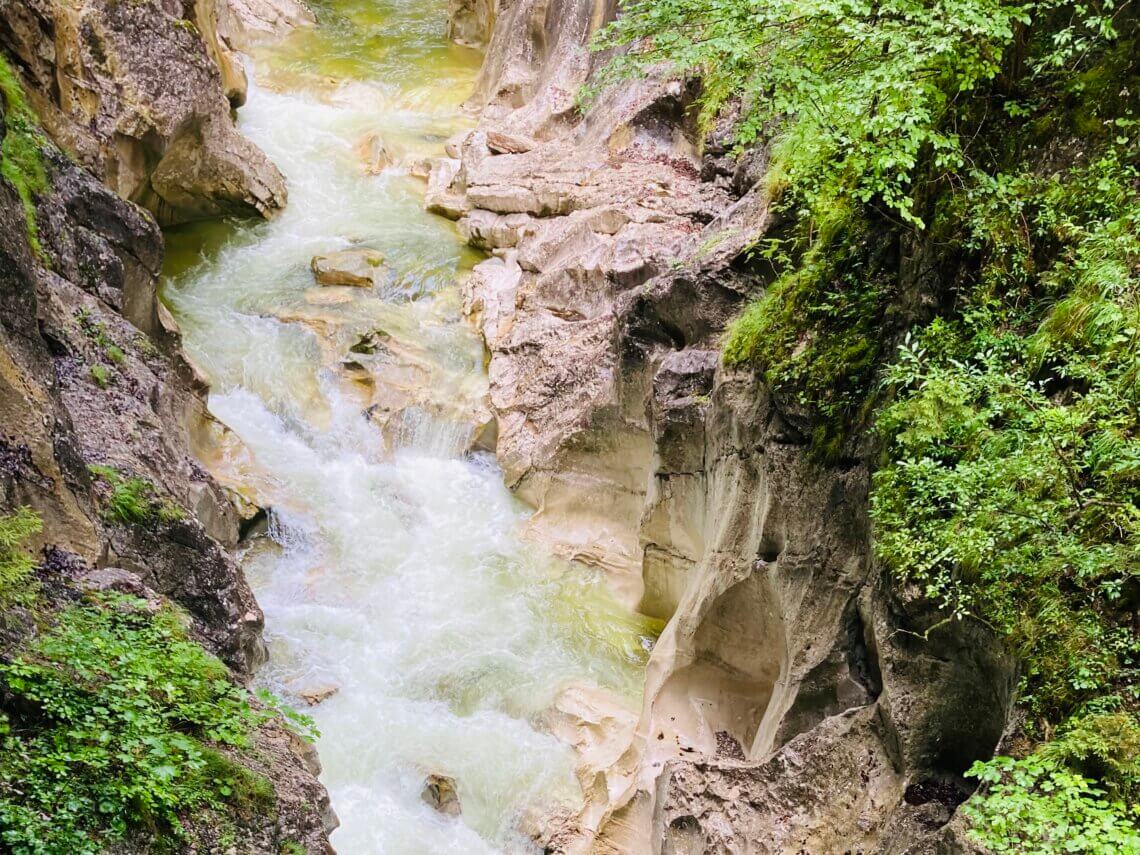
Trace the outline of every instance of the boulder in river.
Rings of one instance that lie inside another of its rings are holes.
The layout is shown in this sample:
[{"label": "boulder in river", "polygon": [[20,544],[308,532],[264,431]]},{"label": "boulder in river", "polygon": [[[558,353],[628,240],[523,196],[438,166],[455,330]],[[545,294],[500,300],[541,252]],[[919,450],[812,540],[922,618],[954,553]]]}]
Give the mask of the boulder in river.
[{"label": "boulder in river", "polygon": [[422,799],[440,813],[450,816],[459,816],[461,812],[461,807],[454,778],[438,774],[431,774],[426,778],[424,788],[421,794]]},{"label": "boulder in river", "polygon": [[380,134],[371,131],[361,139],[357,146],[357,153],[367,174],[378,175],[394,163],[395,157],[391,147]]},{"label": "boulder in river", "polygon": [[311,268],[318,283],[322,285],[342,286],[370,287],[380,281],[386,272],[385,257],[383,253],[372,249],[352,249],[314,256],[311,262]]}]

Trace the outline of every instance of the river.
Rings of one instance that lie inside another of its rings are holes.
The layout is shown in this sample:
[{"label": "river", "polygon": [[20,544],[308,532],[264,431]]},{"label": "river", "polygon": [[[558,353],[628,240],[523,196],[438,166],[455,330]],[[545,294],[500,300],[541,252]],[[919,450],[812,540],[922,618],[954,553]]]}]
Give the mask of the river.
[{"label": "river", "polygon": [[[536,723],[566,686],[588,686],[638,709],[651,623],[618,607],[596,573],[552,558],[517,535],[528,513],[506,490],[492,454],[468,451],[486,408],[482,342],[461,314],[458,281],[476,260],[450,223],[422,211],[423,184],[407,168],[419,157],[442,154],[444,139],[473,122],[458,107],[472,88],[480,56],[444,40],[446,0],[330,0],[315,5],[320,23],[254,53],[248,102],[239,112],[240,128],[278,164],[289,182],[289,207],[272,222],[216,222],[170,231],[162,295],[183,331],[185,350],[211,381],[210,410],[224,426],[202,445],[203,461],[223,482],[270,510],[268,533],[251,541],[240,560],[264,610],[271,661],[257,678],[316,719],[324,781],[342,825],[331,839],[340,854],[525,852],[533,845],[516,828],[528,808],[581,804],[572,751]],[[387,256],[387,279],[374,288],[317,287],[308,264],[315,254],[354,247],[378,249]],[[439,814],[420,798],[427,773],[453,776],[463,808],[459,818]],[[330,693],[318,706],[306,707],[301,695]],[[394,165],[379,169],[380,147],[392,154]]]}]

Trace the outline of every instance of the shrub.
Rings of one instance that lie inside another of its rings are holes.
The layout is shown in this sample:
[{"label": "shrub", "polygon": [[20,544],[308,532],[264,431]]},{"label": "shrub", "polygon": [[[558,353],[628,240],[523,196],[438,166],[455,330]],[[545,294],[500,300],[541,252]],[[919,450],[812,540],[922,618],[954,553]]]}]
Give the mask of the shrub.
[{"label": "shrub", "polygon": [[1140,851],[1140,807],[1112,799],[1090,779],[1036,756],[1019,760],[1000,756],[987,763],[976,763],[967,773],[983,782],[984,793],[966,803],[964,810],[972,825],[969,835],[993,853],[1017,853],[1021,855],[1052,855],[1056,853],[1086,853],[1090,855],[1112,855]]},{"label": "shrub", "polygon": [[266,809],[273,802],[270,784],[226,757],[213,746],[249,747],[249,733],[272,714],[253,709],[245,692],[232,683],[224,665],[186,637],[179,614],[169,607],[152,614],[143,601],[117,595],[102,595],[60,613],[58,623],[10,663],[0,665],[0,685],[13,702],[0,722],[0,841],[14,853],[98,852],[106,840],[121,838],[130,831],[179,837],[187,811],[228,804],[247,809]]}]

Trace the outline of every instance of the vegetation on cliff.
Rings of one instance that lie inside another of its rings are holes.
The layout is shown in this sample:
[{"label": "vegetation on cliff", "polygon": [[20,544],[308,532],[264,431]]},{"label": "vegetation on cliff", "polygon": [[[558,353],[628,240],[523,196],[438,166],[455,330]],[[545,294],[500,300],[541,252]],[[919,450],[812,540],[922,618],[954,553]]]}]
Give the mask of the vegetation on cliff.
[{"label": "vegetation on cliff", "polygon": [[776,391],[812,415],[814,454],[825,462],[852,453],[860,435],[874,429],[884,450],[871,497],[876,552],[900,585],[915,585],[952,620],[981,620],[1004,637],[1022,659],[1026,748],[1017,759],[1000,758],[971,770],[986,784],[966,807],[976,837],[996,852],[1128,851],[1139,846],[1140,746],[1140,643],[1136,621],[1140,582],[1140,26],[1129,2],[950,0],[934,5],[903,0],[636,1],[600,36],[599,47],[633,45],[606,70],[611,79],[663,64],[702,77],[702,114],[709,120],[730,100],[740,106],[739,145],[773,137],[768,193],[795,225],[755,249],[776,262],[783,275],[728,330],[725,360],[757,367]]},{"label": "vegetation on cliff", "polygon": [[[113,593],[43,597],[34,577],[35,562],[19,545],[39,528],[39,519],[26,508],[0,517],[0,602],[24,606],[23,631],[17,628],[0,661],[0,848],[18,854],[103,852],[110,841],[127,838],[144,847],[176,848],[186,834],[185,821],[194,811],[217,810],[216,826],[253,811],[266,814],[275,808],[272,783],[234,759],[251,748],[253,731],[280,713],[276,703],[256,704],[232,679],[226,666],[188,636],[185,616],[173,607]],[[294,725],[305,730],[312,722],[291,712]],[[13,630],[15,613],[7,614],[5,629]]]},{"label": "vegetation on cliff", "polygon": [[0,173],[15,187],[24,208],[28,242],[36,254],[42,254],[36,219],[35,195],[47,191],[47,180],[42,151],[46,141],[39,129],[38,119],[27,104],[22,88],[6,59],[0,54],[0,98],[3,102],[3,135],[0,144]]}]

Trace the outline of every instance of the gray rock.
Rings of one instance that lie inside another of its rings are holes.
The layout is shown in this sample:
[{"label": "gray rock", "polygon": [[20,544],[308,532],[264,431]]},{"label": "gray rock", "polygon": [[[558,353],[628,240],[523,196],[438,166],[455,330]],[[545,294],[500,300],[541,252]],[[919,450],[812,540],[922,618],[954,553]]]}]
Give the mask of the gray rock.
[{"label": "gray rock", "polygon": [[[52,0],[0,0],[0,46],[13,56],[49,135],[122,197],[145,206],[165,225],[226,214],[269,216],[285,204],[287,193],[282,175],[255,146],[237,132],[229,111],[244,98],[244,72],[217,35],[215,0],[204,0],[172,5],[153,0],[125,3]],[[51,50],[44,49],[44,33],[54,33]]]}]

